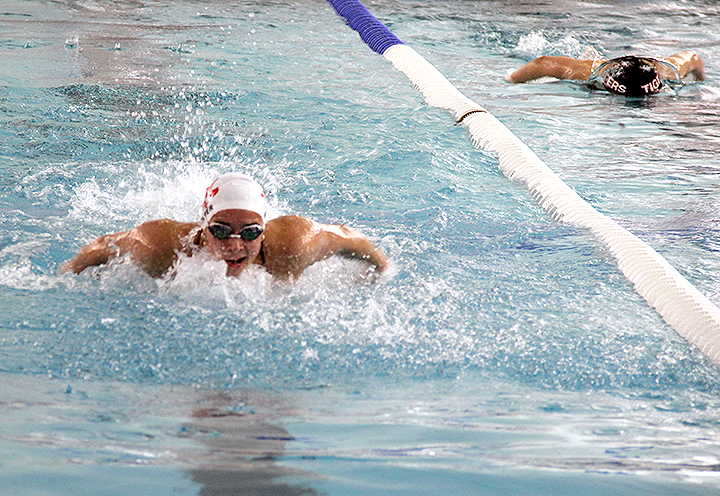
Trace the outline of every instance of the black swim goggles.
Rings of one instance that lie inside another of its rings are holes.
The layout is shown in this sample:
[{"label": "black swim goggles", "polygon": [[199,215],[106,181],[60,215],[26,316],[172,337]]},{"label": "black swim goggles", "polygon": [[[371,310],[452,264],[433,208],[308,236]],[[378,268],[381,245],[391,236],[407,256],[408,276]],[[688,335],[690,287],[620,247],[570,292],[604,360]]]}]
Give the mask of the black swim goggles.
[{"label": "black swim goggles", "polygon": [[210,233],[218,240],[224,240],[232,238],[239,238],[245,241],[253,241],[262,235],[264,230],[262,226],[258,224],[252,224],[246,226],[240,230],[239,234],[234,234],[232,228],[226,224],[218,223],[212,223],[207,226]]}]

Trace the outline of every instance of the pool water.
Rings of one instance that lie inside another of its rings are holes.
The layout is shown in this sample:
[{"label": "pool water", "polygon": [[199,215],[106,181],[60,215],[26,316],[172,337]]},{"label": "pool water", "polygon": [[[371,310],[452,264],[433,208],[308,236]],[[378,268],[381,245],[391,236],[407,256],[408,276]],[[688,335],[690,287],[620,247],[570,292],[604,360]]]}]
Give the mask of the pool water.
[{"label": "pool water", "polygon": [[[677,334],[644,302],[589,233],[553,222],[522,187],[500,174],[493,154],[474,149],[465,130],[446,111],[426,106],[405,76],[364,45],[325,2],[45,1],[11,0],[0,6],[0,385],[0,493],[37,495],[422,494],[554,495],[716,494],[720,487],[720,375],[718,367]],[[469,97],[492,112],[583,198],[651,245],[713,302],[720,304],[720,73],[720,6],[713,2],[625,2],[611,6],[589,2],[377,1],[365,5]],[[267,189],[273,215],[294,213],[324,222],[349,224],[367,234],[392,259],[392,269],[374,285],[362,280],[357,263],[332,259],[312,266],[295,284],[278,283],[258,269],[229,280],[216,262],[184,259],[175,278],[153,280],[122,261],[77,275],[57,275],[58,266],[94,237],[159,217],[197,221],[204,189],[217,174],[231,171],[250,173]],[[644,100],[627,100],[555,80],[513,86],[503,79],[511,71],[540,54],[579,56],[591,45],[610,58],[629,52],[661,56],[693,48],[706,62],[707,81]]]}]

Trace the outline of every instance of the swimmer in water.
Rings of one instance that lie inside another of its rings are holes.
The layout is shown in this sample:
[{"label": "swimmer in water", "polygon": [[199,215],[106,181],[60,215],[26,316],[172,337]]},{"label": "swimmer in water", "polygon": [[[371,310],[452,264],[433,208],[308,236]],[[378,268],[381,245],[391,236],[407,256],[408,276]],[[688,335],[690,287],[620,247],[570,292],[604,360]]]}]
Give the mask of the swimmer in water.
[{"label": "swimmer in water", "polygon": [[631,55],[608,60],[604,59],[593,49],[589,49],[580,59],[558,56],[542,56],[529,62],[508,76],[508,81],[515,83],[522,83],[544,77],[553,77],[559,79],[578,80],[590,87],[625,96],[642,96],[659,93],[667,88],[683,84],[683,79],[689,75],[699,81],[705,80],[704,64],[697,54],[690,50],[678,53],[665,58],[640,57]]},{"label": "swimmer in water", "polygon": [[88,267],[105,264],[113,258],[127,255],[152,277],[162,277],[174,266],[180,252],[190,256],[203,250],[216,259],[226,261],[228,276],[236,276],[252,265],[260,265],[271,274],[281,279],[297,279],[308,266],[334,255],[367,262],[369,274],[378,274],[385,270],[388,264],[386,257],[362,234],[344,225],[325,225],[294,215],[283,216],[266,221],[267,203],[261,186],[249,177],[236,172],[218,177],[207,189],[203,205],[202,217],[199,223],[185,223],[167,219],[149,221],[127,231],[102,236],[82,248],[76,256],[61,266],[60,272],[80,273]]}]

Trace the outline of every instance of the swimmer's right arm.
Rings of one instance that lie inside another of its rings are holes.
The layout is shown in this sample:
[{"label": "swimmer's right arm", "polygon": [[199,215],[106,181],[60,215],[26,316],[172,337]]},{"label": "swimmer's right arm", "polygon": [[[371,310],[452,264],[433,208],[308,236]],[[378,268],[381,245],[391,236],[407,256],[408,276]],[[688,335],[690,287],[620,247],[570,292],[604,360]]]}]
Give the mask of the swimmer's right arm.
[{"label": "swimmer's right arm", "polygon": [[103,235],[80,249],[76,256],[61,265],[59,271],[61,274],[69,271],[78,274],[90,266],[96,266],[104,264],[119,254],[119,249],[112,240],[115,235]]},{"label": "swimmer's right arm", "polygon": [[508,81],[515,83],[522,83],[537,79],[544,77],[552,77],[558,79],[587,80],[590,76],[591,69],[593,61],[560,56],[541,56],[529,62],[508,76]]},{"label": "swimmer's right arm", "polygon": [[166,219],[146,222],[127,231],[102,236],[80,249],[77,255],[60,267],[60,273],[71,272],[78,274],[89,267],[106,264],[114,258],[127,254],[146,272],[153,277],[161,277],[173,264],[177,258],[177,254],[183,247],[183,239],[198,225],[194,223],[182,223]]}]

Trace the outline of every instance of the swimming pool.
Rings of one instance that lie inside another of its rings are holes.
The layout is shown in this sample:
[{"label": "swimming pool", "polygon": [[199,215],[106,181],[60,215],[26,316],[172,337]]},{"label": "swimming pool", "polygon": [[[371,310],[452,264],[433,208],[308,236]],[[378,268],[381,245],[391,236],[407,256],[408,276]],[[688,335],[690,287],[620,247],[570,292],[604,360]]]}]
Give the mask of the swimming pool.
[{"label": "swimming pool", "polygon": [[[80,2],[71,3],[13,2],[2,5],[0,248],[2,414],[0,488],[7,494],[232,494],[434,494],[715,494],[718,488],[720,375],[716,366],[676,334],[635,292],[608,255],[588,233],[553,222],[520,185],[503,177],[492,154],[474,149],[465,131],[443,110],[427,107],[403,75],[366,47],[325,2]],[[610,9],[594,3],[450,2],[367,2],[371,11],[466,94],[490,110],[587,201],[653,246],[712,301],[720,302],[718,219],[718,7],[712,3],[630,2]],[[213,266],[184,265],[174,280],[152,281],[123,263],[83,276],[57,276],[57,266],[91,238],[161,216],[196,221],[203,189],[216,174],[233,170],[249,172],[267,188],[274,214],[295,213],[327,222],[344,222],[370,235],[394,261],[393,273],[376,285],[358,284],[355,265],[334,260],[317,265],[294,285],[279,285],[258,272],[229,281]],[[630,102],[561,82],[509,86],[503,76],[538,54],[580,55],[589,44],[611,57],[628,51],[664,55],[692,47],[704,58],[709,80],[644,102]]]}]

